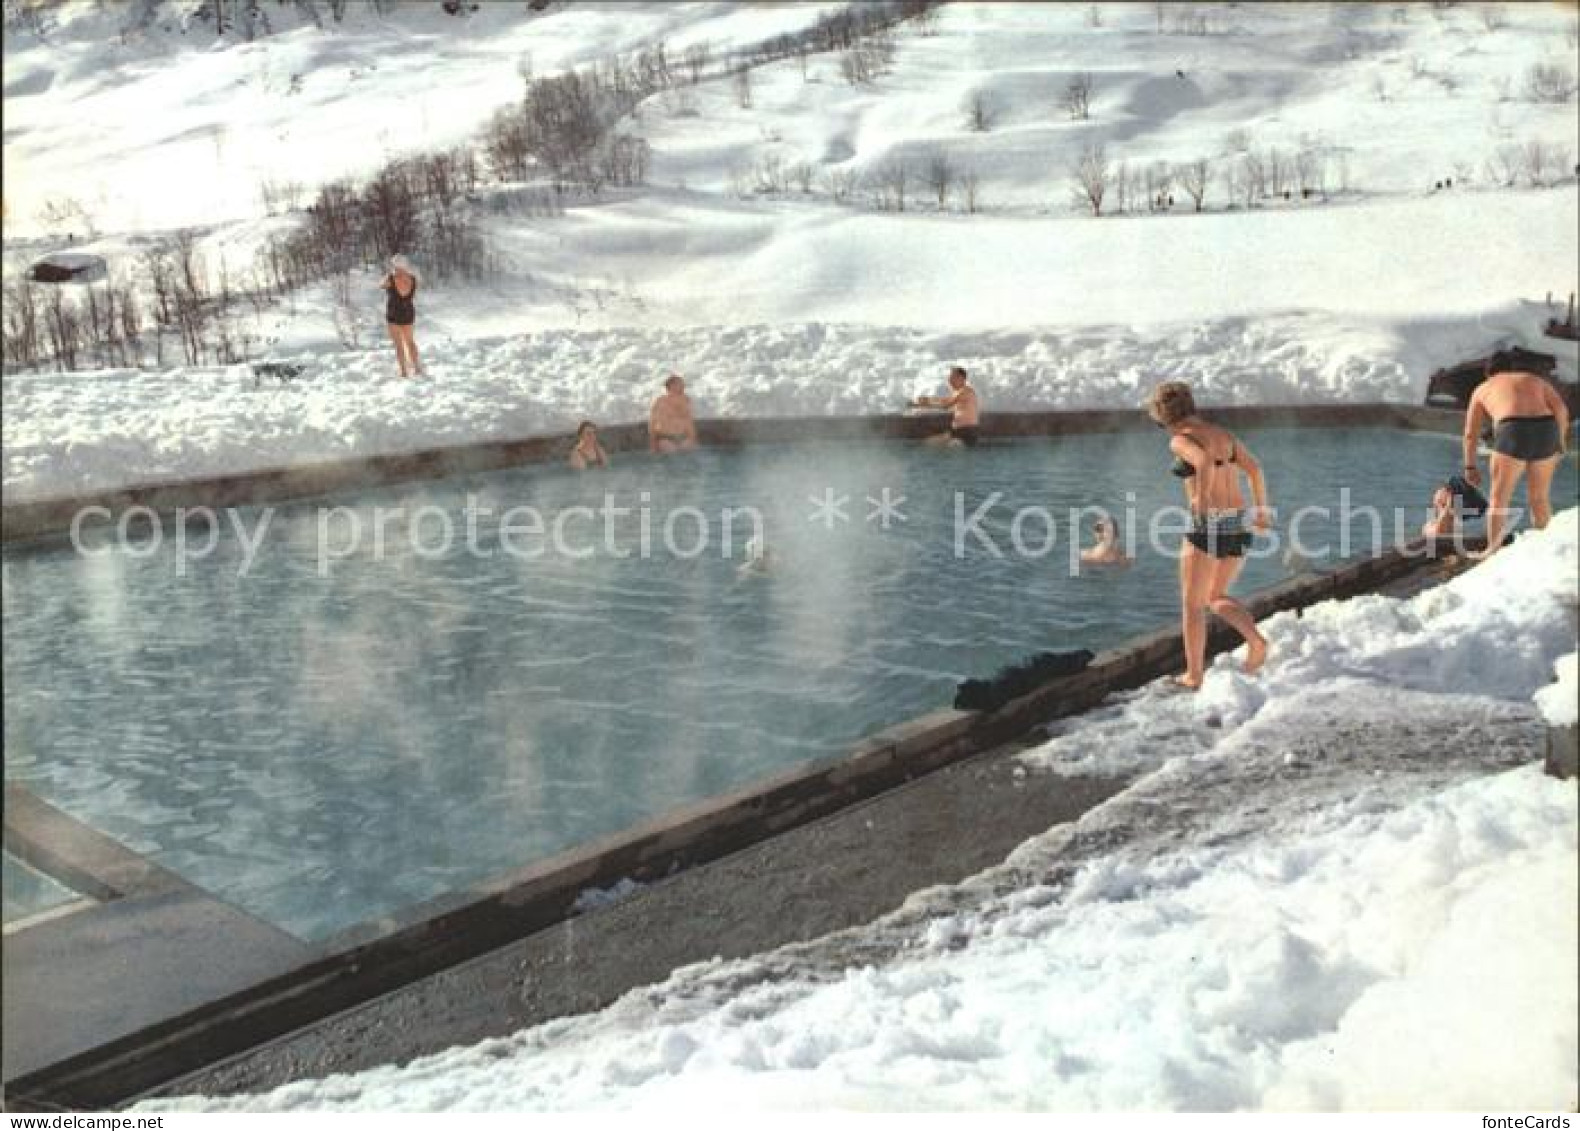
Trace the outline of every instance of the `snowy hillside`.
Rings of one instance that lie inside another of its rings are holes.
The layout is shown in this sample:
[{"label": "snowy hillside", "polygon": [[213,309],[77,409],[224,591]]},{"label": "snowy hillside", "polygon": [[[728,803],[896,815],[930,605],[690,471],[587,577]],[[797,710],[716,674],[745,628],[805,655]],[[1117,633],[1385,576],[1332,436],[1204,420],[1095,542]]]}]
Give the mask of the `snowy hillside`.
[{"label": "snowy hillside", "polygon": [[[293,5],[266,5],[271,35],[216,37],[193,0],[126,6],[79,2],[50,7],[43,37],[19,25],[5,38],[6,285],[48,250],[101,253],[143,317],[139,341],[82,349],[70,379],[24,376],[7,353],[5,485],[26,494],[492,436],[545,432],[578,418],[637,419],[663,371],[685,370],[706,414],[889,411],[955,361],[976,369],[989,407],[1128,405],[1154,379],[1179,376],[1205,384],[1219,400],[1419,399],[1430,370],[1513,337],[1574,357],[1538,328],[1574,288],[1580,229],[1574,173],[1576,12],[1561,5],[1086,5],[949,3],[853,48],[761,58],[751,50],[845,11],[843,4],[487,4],[451,17],[434,2],[348,6],[344,22],[315,27]],[[478,153],[478,182],[457,210],[480,241],[478,276],[430,271],[419,301],[418,340],[433,378],[417,391],[395,383],[373,258],[340,273],[256,292],[186,346],[175,327],[156,334],[151,264],[188,225],[198,272],[243,294],[265,275],[264,255],[307,224],[306,204],[338,177],[362,185],[392,161],[457,145]],[[662,45],[675,77],[636,101],[613,128],[648,155],[640,183],[553,194],[545,171],[502,181],[487,152],[488,125],[535,80]],[[254,396],[236,363],[265,356],[306,363],[311,382]],[[1109,179],[1101,218],[1080,200],[1072,169],[1101,146]],[[41,330],[34,369],[57,368]]]}]

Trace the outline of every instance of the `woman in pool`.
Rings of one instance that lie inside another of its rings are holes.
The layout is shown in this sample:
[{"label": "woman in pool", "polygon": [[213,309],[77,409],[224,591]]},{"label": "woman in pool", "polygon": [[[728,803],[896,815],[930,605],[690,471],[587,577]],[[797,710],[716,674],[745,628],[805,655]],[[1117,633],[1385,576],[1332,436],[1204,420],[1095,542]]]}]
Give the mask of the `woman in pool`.
[{"label": "woman in pool", "polygon": [[1266,530],[1269,513],[1262,470],[1250,451],[1226,430],[1199,417],[1189,387],[1180,381],[1158,385],[1146,403],[1152,420],[1170,433],[1170,449],[1176,458],[1172,473],[1183,480],[1193,524],[1182,548],[1180,568],[1186,671],[1176,682],[1197,690],[1204,680],[1208,610],[1229,623],[1247,643],[1244,671],[1254,674],[1266,660],[1267,644],[1248,611],[1227,592],[1240,570],[1253,533],[1244,526],[1244,498],[1239,480],[1242,473],[1249,481],[1255,505],[1250,515],[1253,530]]},{"label": "woman in pool", "polygon": [[414,338],[414,327],[416,316],[414,301],[418,280],[415,270],[405,255],[394,255],[389,262],[389,271],[380,286],[387,292],[386,317],[389,333],[396,348],[400,377],[424,376]]},{"label": "woman in pool", "polygon": [[596,425],[590,421],[582,421],[578,427],[575,444],[568,458],[569,465],[574,469],[579,471],[594,467],[606,468],[608,464],[607,454],[598,439]]},{"label": "woman in pool", "polygon": [[1117,526],[1109,515],[1102,515],[1094,521],[1093,531],[1096,541],[1093,545],[1082,550],[1080,560],[1083,565],[1128,566],[1133,560],[1126,554],[1120,541]]}]

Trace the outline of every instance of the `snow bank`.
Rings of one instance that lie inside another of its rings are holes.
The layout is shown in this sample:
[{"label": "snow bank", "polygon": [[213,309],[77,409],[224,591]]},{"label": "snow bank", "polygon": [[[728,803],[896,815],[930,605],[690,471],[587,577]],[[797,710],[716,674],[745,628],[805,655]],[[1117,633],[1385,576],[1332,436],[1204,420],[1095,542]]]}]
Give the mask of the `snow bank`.
[{"label": "snow bank", "polygon": [[1554,663],[1556,682],[1540,689],[1535,696],[1535,702],[1549,724],[1553,726],[1575,726],[1580,719],[1580,672],[1580,653],[1571,652]]},{"label": "snow bank", "polygon": [[899,412],[918,392],[939,392],[948,364],[966,365],[990,410],[1137,408],[1146,392],[1161,379],[1187,379],[1207,404],[1415,401],[1424,389],[1426,350],[1485,332],[1480,321],[1422,331],[1383,324],[1360,325],[1318,314],[1286,314],[1267,318],[1192,322],[1143,332],[1123,326],[972,332],[820,323],[668,329],[555,330],[488,340],[422,340],[429,380],[403,383],[392,376],[393,357],[386,349],[280,356],[305,365],[305,377],[288,385],[255,382],[246,368],[10,375],[3,384],[4,485],[8,502],[166,479],[227,474],[325,460],[566,431],[584,417],[608,423],[643,420],[666,372],[679,369],[702,416],[856,415]]},{"label": "snow bank", "polygon": [[1559,604],[1574,600],[1580,512],[1570,510],[1459,581],[1405,602],[1371,597],[1270,620],[1276,659],[1265,681],[1246,681],[1220,661],[1200,697],[1150,690],[1109,711],[1097,745],[1075,724],[1032,758],[1048,766],[1095,768],[1095,745],[1147,746],[1154,771],[1077,822],[1032,839],[1002,865],[959,886],[924,892],[878,923],[746,961],[703,963],[602,1010],[393,1068],[291,1085],[259,1097],[163,1100],[152,1107],[250,1110],[611,1108],[938,1109],[1560,1109],[1574,1102],[1577,1054],[1576,791],[1528,764],[1532,716],[1523,704],[1574,640]]}]

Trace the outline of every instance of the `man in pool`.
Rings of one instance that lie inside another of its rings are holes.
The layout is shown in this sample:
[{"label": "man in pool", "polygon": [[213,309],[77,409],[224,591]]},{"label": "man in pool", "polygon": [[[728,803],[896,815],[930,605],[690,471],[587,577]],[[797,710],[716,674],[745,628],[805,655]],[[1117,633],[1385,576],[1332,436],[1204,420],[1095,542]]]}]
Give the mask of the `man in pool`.
[{"label": "man in pool", "polygon": [[697,444],[696,429],[691,403],[684,391],[684,382],[678,373],[670,373],[664,384],[665,392],[653,401],[649,423],[650,450],[656,453],[668,453],[694,449]]},{"label": "man in pool", "polygon": [[1472,396],[1465,415],[1463,443],[1465,479],[1474,487],[1482,484],[1476,455],[1482,428],[1488,416],[1493,422],[1490,499],[1486,520],[1487,547],[1478,557],[1493,554],[1501,546],[1513,491],[1522,476],[1527,476],[1527,495],[1534,527],[1545,528],[1551,518],[1550,485],[1566,448],[1570,422],[1567,406],[1551,382],[1529,371],[1516,350],[1499,351],[1487,363],[1487,377]]},{"label": "man in pool", "polygon": [[979,437],[979,402],[976,390],[969,384],[966,369],[955,365],[949,370],[948,381],[951,394],[943,397],[921,396],[912,401],[914,407],[940,408],[952,411],[948,430],[928,439],[929,443],[958,447],[975,447]]}]

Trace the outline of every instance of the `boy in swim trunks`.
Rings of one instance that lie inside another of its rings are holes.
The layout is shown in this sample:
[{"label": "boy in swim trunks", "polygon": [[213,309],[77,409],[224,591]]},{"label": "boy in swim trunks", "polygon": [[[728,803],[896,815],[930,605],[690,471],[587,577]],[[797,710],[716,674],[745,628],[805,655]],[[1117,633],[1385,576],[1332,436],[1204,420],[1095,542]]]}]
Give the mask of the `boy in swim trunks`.
[{"label": "boy in swim trunks", "polygon": [[1544,529],[1551,517],[1550,485],[1566,448],[1570,422],[1567,406],[1551,382],[1529,371],[1514,350],[1497,352],[1487,363],[1487,378],[1473,394],[1465,416],[1463,444],[1465,478],[1473,487],[1482,485],[1476,450],[1487,417],[1493,420],[1490,503],[1487,513],[1487,547],[1478,557],[1493,554],[1502,544],[1512,494],[1522,476],[1527,476],[1527,495],[1534,527]]},{"label": "boy in swim trunks", "polygon": [[656,398],[651,408],[649,426],[650,450],[656,453],[671,453],[695,448],[697,443],[696,430],[691,403],[684,391],[684,380],[677,374],[671,373],[664,383],[665,393]]},{"label": "boy in swim trunks", "polygon": [[976,391],[968,382],[966,370],[958,365],[949,370],[948,383],[952,391],[948,397],[920,396],[912,403],[916,407],[946,408],[952,410],[948,431],[928,439],[929,443],[969,447],[976,446],[979,436],[979,403]]}]

